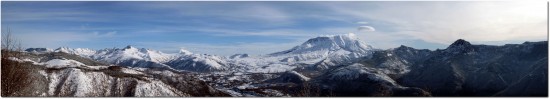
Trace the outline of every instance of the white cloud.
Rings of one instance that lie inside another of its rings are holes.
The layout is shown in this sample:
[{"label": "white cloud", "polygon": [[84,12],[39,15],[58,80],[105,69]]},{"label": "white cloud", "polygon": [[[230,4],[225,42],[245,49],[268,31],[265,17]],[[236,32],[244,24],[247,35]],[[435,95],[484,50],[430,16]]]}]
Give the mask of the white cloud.
[{"label": "white cloud", "polygon": [[368,24],[368,22],[360,21],[355,23],[359,24]]},{"label": "white cloud", "polygon": [[[167,2],[152,2],[146,4],[142,3],[130,4],[129,5],[135,8],[146,8],[142,10],[148,10],[167,11],[172,11],[178,15],[183,16],[206,17],[213,17],[230,21],[240,22],[263,23],[262,26],[277,26],[288,25],[294,23],[293,18],[294,16],[290,14],[278,7],[272,6],[268,4],[261,2],[199,2],[185,3],[177,2],[179,3]],[[163,19],[158,21],[164,21]],[[121,4],[124,5],[128,4]]]},{"label": "white cloud", "polygon": [[91,33],[94,35],[89,36],[85,34],[81,36],[94,37],[114,37],[112,36],[116,35],[117,31],[112,31],[104,33],[101,33],[96,31]]},{"label": "white cloud", "polygon": [[375,28],[371,26],[360,26],[356,29],[360,32],[370,32],[375,31]]},{"label": "white cloud", "polygon": [[60,10],[56,11],[46,12],[38,10],[28,10],[12,9],[8,9],[10,10],[3,11],[2,14],[2,21],[13,22],[25,22],[42,21],[46,20],[65,21],[69,21],[90,22],[106,22],[110,20],[103,18],[90,18],[85,16],[91,16],[95,14],[93,13],[78,11]]},{"label": "white cloud", "polygon": [[24,47],[41,47],[56,48],[62,46],[70,46],[70,43],[79,42],[91,41],[95,42],[99,39],[111,38],[116,37],[116,31],[106,32],[108,33],[93,32],[89,33],[75,32],[61,32],[41,31],[39,32],[31,30],[17,30],[19,31],[14,31],[13,33],[16,38],[21,40],[23,42],[21,42]]},{"label": "white cloud", "polygon": [[[236,18],[234,19],[248,20],[253,19],[268,22],[270,22],[265,24],[272,24],[272,22],[281,23],[292,23],[292,22],[289,15],[285,12],[280,10],[280,9],[274,7],[270,7],[265,5],[256,5],[249,8],[243,8],[233,13],[228,15],[229,16]],[[229,13],[225,13],[224,15],[228,14]]]},{"label": "white cloud", "polygon": [[112,32],[108,32],[100,36],[107,37],[111,37],[116,35],[117,33],[117,31],[110,31]]}]

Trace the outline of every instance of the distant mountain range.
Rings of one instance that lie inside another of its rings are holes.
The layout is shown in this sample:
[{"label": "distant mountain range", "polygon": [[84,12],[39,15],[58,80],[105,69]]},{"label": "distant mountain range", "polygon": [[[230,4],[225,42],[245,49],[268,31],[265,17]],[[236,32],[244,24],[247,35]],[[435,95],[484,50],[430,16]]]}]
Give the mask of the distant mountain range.
[{"label": "distant mountain range", "polygon": [[[84,68],[93,68],[87,70],[100,71],[99,67],[103,68],[120,67],[127,71],[134,71],[143,76],[147,80],[143,84],[163,83],[158,86],[147,86],[153,88],[144,90],[159,90],[152,96],[206,96],[192,93],[177,84],[199,84],[183,79],[177,79],[172,77],[183,77],[183,73],[189,73],[197,76],[192,77],[186,76],[187,80],[192,79],[204,83],[201,88],[207,88],[213,96],[219,96],[224,94],[232,96],[548,96],[548,46],[547,41],[533,42],[526,42],[522,44],[507,44],[502,46],[482,45],[473,45],[462,39],[457,40],[445,49],[432,50],[420,49],[405,46],[384,50],[374,48],[358,39],[353,33],[343,35],[321,36],[310,39],[302,44],[287,50],[259,56],[250,56],[246,54],[237,54],[229,56],[221,56],[202,54],[196,54],[183,49],[178,53],[165,53],[149,49],[130,46],[123,48],[113,48],[94,50],[83,48],[71,48],[63,47],[52,50],[47,48],[28,48],[25,53],[29,53],[28,57],[15,60],[23,62],[30,62],[34,65],[42,65],[48,68],[62,68],[65,72],[42,74],[50,80],[45,82],[59,87],[47,87],[51,90],[73,86],[83,86],[92,82],[122,83],[121,81],[112,78],[113,75],[105,75],[105,81],[95,77],[96,81],[83,82],[78,80],[72,83],[84,83],[75,85],[67,84],[58,84],[65,76],[74,74],[66,74],[66,72],[72,72],[82,76],[93,77],[90,73],[83,72]],[[72,90],[68,92],[76,93],[107,93],[107,91],[96,90],[92,88],[88,91],[80,90]],[[126,82],[133,82],[137,79],[140,85],[143,80],[130,77]],[[133,96],[147,95],[134,90]],[[68,94],[68,96],[90,96],[86,94]],[[49,92],[44,96],[55,96],[55,92]],[[129,89],[110,89],[110,91],[124,91]],[[61,56],[54,53],[66,53]],[[157,77],[169,77],[169,80]],[[124,74],[132,74],[127,72],[120,72]],[[74,69],[64,70],[69,67]]]}]

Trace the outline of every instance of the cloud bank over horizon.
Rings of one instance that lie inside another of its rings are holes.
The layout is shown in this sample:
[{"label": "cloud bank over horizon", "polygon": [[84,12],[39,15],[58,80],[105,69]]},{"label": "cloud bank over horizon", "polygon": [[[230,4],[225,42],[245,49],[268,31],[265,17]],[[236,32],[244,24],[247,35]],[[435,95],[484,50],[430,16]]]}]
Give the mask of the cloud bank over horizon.
[{"label": "cloud bank over horizon", "polygon": [[339,2],[287,2],[283,1],[269,2],[202,2],[180,1],[156,2],[85,2],[81,1],[53,2],[30,2],[2,1],[2,29],[11,28],[15,36],[22,40],[25,47],[42,47],[55,48],[63,46],[78,48],[88,48],[97,49],[117,47],[121,48],[128,45],[159,50],[166,52],[177,52],[181,47],[196,53],[205,53],[219,55],[230,55],[240,53],[246,53],[254,55],[265,54],[289,49],[311,38],[321,35],[356,33],[358,37],[374,47],[382,49],[392,48],[405,45],[421,49],[431,49],[444,48],[457,39],[464,39],[476,44],[490,44],[521,43],[525,41],[540,41],[547,40],[547,16],[546,1],[464,1],[396,2],[353,1]]}]

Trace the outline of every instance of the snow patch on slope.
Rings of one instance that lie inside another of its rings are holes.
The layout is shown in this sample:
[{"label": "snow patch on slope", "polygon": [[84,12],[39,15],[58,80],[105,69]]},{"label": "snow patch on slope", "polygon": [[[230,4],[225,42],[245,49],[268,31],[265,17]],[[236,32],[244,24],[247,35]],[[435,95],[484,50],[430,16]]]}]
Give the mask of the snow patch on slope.
[{"label": "snow patch on slope", "polygon": [[46,66],[46,67],[50,68],[54,68],[69,67],[75,67],[84,66],[86,65],[82,63],[74,60],[66,59],[54,59],[50,60],[44,63]]},{"label": "snow patch on slope", "polygon": [[352,65],[336,69],[337,70],[332,71],[328,74],[329,79],[336,80],[349,80],[360,79],[360,77],[365,77],[368,79],[376,81],[384,82],[388,82],[394,85],[397,85],[395,81],[385,74],[376,69],[372,68],[365,67],[364,65],[356,63]]},{"label": "snow patch on slope", "polygon": [[172,87],[170,87],[160,81],[154,80],[149,83],[141,81],[138,81],[135,92],[137,97],[149,97],[153,96],[157,97],[168,96],[178,96],[178,94],[183,94],[182,92],[176,91],[175,93],[175,90],[177,90]]},{"label": "snow patch on slope", "polygon": [[311,80],[310,79],[310,78],[303,75],[295,71],[291,71],[288,73],[292,73],[291,74],[299,76],[300,78],[301,79],[305,81]]}]

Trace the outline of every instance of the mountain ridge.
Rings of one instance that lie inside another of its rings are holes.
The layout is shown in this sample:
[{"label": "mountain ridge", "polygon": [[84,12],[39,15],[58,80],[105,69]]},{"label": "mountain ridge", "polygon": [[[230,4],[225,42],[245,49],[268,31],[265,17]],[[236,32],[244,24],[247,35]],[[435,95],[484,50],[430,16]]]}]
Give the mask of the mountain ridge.
[{"label": "mountain ridge", "polygon": [[[548,50],[547,41],[531,42],[525,42],[521,44],[509,44],[497,46],[493,45],[475,45],[463,39],[459,39],[444,49],[435,50],[417,49],[403,45],[385,50],[376,49],[361,41],[352,34],[345,35],[323,36],[309,39],[305,42],[291,49],[264,56],[250,56],[246,54],[237,54],[230,56],[221,56],[202,54],[195,54],[183,49],[178,53],[172,53],[168,54],[150,49],[127,46],[123,48],[116,48],[96,50],[62,47],[52,51],[44,48],[36,48],[28,49],[28,52],[37,54],[50,52],[75,54],[98,61],[106,61],[117,66],[139,71],[158,70],[171,72],[163,72],[155,71],[157,76],[172,76],[179,72],[189,72],[196,73],[198,79],[205,82],[207,87],[234,96],[300,96],[299,93],[305,89],[318,89],[318,95],[357,96],[367,95],[372,96],[547,96],[547,89],[537,86],[547,86],[548,80],[531,80],[535,78],[547,78],[547,71],[539,68],[547,68]],[[73,58],[65,58],[61,57],[45,58],[50,60],[41,60],[34,62],[38,65],[46,64],[46,68],[71,68],[94,67],[86,64],[80,64]],[[288,87],[287,91],[279,90],[273,87]],[[167,89],[172,87],[161,85],[156,87]],[[528,92],[523,92],[526,88],[536,88]],[[19,59],[17,61],[29,62],[29,59]],[[164,93],[163,89],[154,93]],[[175,95],[168,90],[166,94]],[[69,83],[62,86],[74,86]],[[47,65],[59,63],[61,65]],[[85,66],[72,66],[76,64]]]}]

